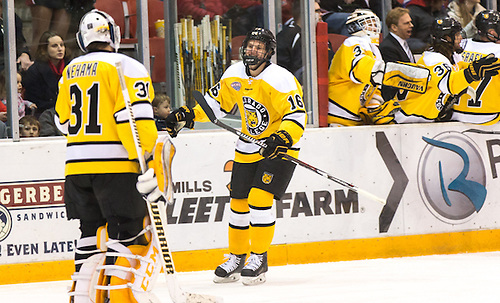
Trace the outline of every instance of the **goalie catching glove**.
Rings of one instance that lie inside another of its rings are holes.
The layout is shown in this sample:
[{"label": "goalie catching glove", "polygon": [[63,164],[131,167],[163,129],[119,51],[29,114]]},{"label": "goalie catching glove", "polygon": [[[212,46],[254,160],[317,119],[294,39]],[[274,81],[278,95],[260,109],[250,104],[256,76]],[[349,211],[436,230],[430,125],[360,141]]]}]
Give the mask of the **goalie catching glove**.
[{"label": "goalie catching glove", "polygon": [[291,135],[287,132],[283,130],[279,130],[268,137],[265,141],[266,147],[262,147],[259,152],[263,157],[271,159],[275,159],[279,156],[283,156],[292,145],[293,141]]},{"label": "goalie catching glove", "polygon": [[470,63],[468,67],[464,69],[464,75],[468,83],[472,83],[474,81],[478,81],[484,78],[489,76],[489,77],[497,75],[500,68],[500,64],[497,60],[497,58],[492,54],[487,55],[487,56],[477,60]]},{"label": "goalie catching glove", "polygon": [[187,127],[191,129],[194,127],[194,121],[195,115],[192,109],[186,106],[183,106],[169,114],[165,119],[167,132],[169,133],[171,137],[176,137],[179,132],[183,127]]}]

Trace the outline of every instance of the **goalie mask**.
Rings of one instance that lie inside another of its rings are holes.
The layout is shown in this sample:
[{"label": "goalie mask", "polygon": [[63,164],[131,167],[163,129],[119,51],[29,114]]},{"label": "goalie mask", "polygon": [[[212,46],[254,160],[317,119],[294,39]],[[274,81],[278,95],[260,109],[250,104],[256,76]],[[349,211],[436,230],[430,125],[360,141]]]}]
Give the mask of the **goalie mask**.
[{"label": "goalie mask", "polygon": [[[453,18],[449,17],[443,18],[438,18],[434,20],[431,26],[431,43],[432,47],[435,51],[439,52],[448,57],[454,52],[459,54],[463,51],[463,47],[460,44],[464,36],[461,24]],[[457,38],[461,40],[457,42]]]},{"label": "goalie mask", "polygon": [[[244,40],[240,49],[240,54],[243,60],[244,65],[248,68],[251,68],[248,66],[258,66],[251,70],[256,70],[265,62],[269,62],[272,56],[275,52],[276,44],[276,39],[271,31],[263,28],[256,27],[251,31],[249,32]],[[262,43],[254,43],[259,40]]]},{"label": "goalie mask", "polygon": [[352,13],[351,13],[347,19],[346,24],[349,34],[356,36],[362,37],[367,36],[371,38],[372,42],[377,43],[379,39],[381,30],[381,24],[380,20],[377,15],[370,10],[366,9],[357,9]]},{"label": "goalie mask", "polygon": [[108,14],[102,11],[95,9],[93,9],[82,17],[79,27],[79,30],[76,36],[78,45],[85,53],[89,45],[94,42],[100,42],[109,43],[112,48],[117,52],[120,44],[120,31],[119,26],[116,25],[114,19]]},{"label": "goalie mask", "polygon": [[[500,40],[499,36],[500,34],[500,13],[496,11],[492,10],[484,10],[477,15],[475,19],[475,25],[478,31],[479,36],[485,37],[492,42],[496,42]],[[497,34],[488,33],[492,28]]]}]

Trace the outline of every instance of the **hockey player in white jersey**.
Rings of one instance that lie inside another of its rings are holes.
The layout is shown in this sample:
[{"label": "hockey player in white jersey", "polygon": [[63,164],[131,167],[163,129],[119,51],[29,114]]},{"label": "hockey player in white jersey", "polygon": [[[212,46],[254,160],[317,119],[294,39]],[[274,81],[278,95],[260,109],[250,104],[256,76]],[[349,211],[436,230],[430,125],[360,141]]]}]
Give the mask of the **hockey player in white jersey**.
[{"label": "hockey player in white jersey", "polygon": [[[241,128],[243,133],[265,142],[268,148],[261,148],[256,144],[241,139],[237,141],[230,188],[229,251],[228,260],[215,269],[214,283],[236,282],[241,276],[243,284],[252,285],[265,282],[265,273],[268,269],[267,252],[273,239],[275,224],[275,213],[272,209],[274,198],[279,199],[284,194],[296,165],[281,158],[284,153],[297,157],[299,152],[301,139],[306,123],[307,116],[302,97],[301,85],[289,71],[269,61],[275,51],[276,41],[271,31],[261,28],[256,28],[248,33],[240,49],[243,60],[231,66],[227,69],[218,83],[206,92],[205,99],[219,119],[238,107],[242,120]],[[195,121],[206,122],[210,121],[198,104],[195,108],[182,107],[172,112],[167,118],[167,129],[172,136],[176,136],[180,125],[192,128]]]},{"label": "hockey player in white jersey", "polygon": [[[500,76],[488,76],[481,80],[470,84],[466,92],[460,96],[453,108],[452,120],[471,123],[489,125],[497,123],[500,119],[500,104],[498,101],[500,98]],[[500,57],[500,12],[492,10],[486,10],[479,13],[475,19],[475,25],[478,30],[478,34],[473,38],[467,40],[462,56],[464,62],[471,62],[482,58],[490,54],[494,54],[497,58]]]},{"label": "hockey player in white jersey", "polygon": [[56,123],[68,140],[65,173],[66,177],[64,197],[68,219],[79,219],[81,235],[75,253],[75,273],[71,276],[74,282],[70,294],[70,303],[127,303],[158,302],[157,298],[150,292],[161,267],[157,244],[151,240],[151,227],[147,220],[147,207],[136,186],[140,170],[137,158],[145,156],[137,154],[115,63],[121,62],[136,121],[137,131],[144,151],[151,153],[156,142],[157,134],[151,103],[154,93],[150,77],[144,65],[128,56],[117,53],[120,41],[120,32],[112,17],[100,10],[92,10],[82,17],[77,36],[79,45],[85,54],[72,60],[66,67],[60,80],[58,98],[56,104]]}]

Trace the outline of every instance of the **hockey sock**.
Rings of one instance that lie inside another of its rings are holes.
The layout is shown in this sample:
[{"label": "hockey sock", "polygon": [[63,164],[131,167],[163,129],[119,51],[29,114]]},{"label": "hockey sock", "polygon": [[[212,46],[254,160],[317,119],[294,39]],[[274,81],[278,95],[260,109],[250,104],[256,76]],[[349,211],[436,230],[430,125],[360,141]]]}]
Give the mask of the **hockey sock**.
[{"label": "hockey sock", "polygon": [[266,252],[270,247],[274,234],[276,217],[272,207],[274,199],[274,195],[273,194],[257,188],[252,188],[249,194],[248,202],[250,210],[250,248],[252,252],[260,254]]},{"label": "hockey sock", "polygon": [[229,220],[229,228],[228,232],[229,246],[229,251],[232,253],[237,255],[242,254],[248,254],[250,246],[249,238],[250,240],[249,227],[250,214],[247,199],[236,199],[232,198],[230,204],[231,210]]}]

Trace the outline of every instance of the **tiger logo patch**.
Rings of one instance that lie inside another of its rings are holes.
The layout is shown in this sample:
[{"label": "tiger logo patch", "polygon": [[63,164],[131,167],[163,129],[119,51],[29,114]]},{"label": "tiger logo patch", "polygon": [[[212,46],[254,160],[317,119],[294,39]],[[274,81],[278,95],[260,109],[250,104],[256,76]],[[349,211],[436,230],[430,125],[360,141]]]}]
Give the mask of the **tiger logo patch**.
[{"label": "tiger logo patch", "polygon": [[272,180],[274,175],[268,172],[264,172],[262,176],[262,182],[265,184],[270,184]]}]

